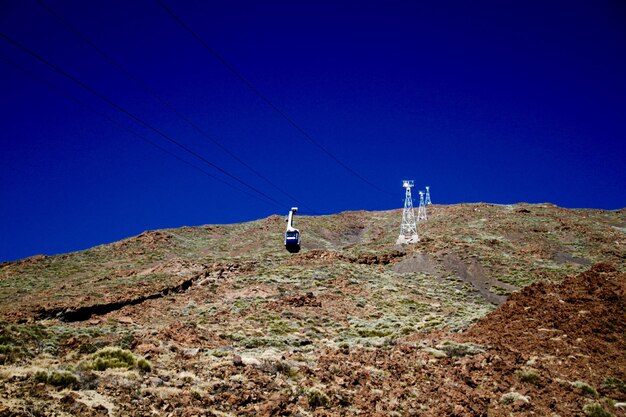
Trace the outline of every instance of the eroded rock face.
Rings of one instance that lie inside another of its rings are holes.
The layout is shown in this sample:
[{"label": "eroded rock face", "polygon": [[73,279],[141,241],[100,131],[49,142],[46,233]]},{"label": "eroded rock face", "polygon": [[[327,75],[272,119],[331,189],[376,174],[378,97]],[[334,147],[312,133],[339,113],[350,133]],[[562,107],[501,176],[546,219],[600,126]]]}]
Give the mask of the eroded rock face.
[{"label": "eroded rock face", "polygon": [[457,254],[446,254],[443,258],[443,264],[446,269],[470,284],[489,302],[496,304],[501,304],[507,298],[490,290],[495,287],[502,288],[509,291],[513,291],[517,288],[512,285],[502,282],[488,275],[485,270],[477,259],[462,260]]},{"label": "eroded rock face", "polygon": [[438,276],[441,274],[435,261],[432,256],[426,253],[417,253],[411,256],[408,256],[399,262],[395,264],[393,270],[399,273],[424,273]]}]

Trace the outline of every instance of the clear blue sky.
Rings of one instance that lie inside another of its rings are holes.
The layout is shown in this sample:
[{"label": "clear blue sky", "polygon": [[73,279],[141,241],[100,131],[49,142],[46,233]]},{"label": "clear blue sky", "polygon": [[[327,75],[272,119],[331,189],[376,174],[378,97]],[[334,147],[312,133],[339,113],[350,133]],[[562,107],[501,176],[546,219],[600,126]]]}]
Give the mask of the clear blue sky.
[{"label": "clear blue sky", "polygon": [[[34,0],[0,0],[0,30],[199,155],[280,203],[264,202],[222,184],[119,127],[123,125],[210,174],[236,183],[0,37],[0,261],[16,259],[39,253],[54,254],[87,248],[158,228],[245,221],[288,212],[290,205],[303,205],[302,214],[399,208],[403,203],[402,178],[415,179],[417,188],[430,184],[434,203],[477,202],[551,202],[561,206],[614,209],[626,206],[626,5],[620,1],[441,1],[163,1],[168,7],[256,88],[329,152],[376,187],[372,187],[325,155],[226,68],[153,0],[111,1],[45,0],[47,5],[115,61],[233,153],[299,201],[286,197],[203,137]],[[109,121],[67,97],[73,97],[118,123]]]}]

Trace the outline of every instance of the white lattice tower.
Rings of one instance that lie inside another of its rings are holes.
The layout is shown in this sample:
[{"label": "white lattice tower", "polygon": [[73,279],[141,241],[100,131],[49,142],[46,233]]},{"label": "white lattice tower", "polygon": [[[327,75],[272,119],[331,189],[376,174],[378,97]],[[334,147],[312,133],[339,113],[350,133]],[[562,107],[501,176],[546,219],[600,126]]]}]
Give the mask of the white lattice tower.
[{"label": "white lattice tower", "polygon": [[403,186],[405,189],[405,201],[402,220],[401,228],[399,237],[396,242],[396,244],[410,244],[419,241],[414,213],[411,193],[411,189],[414,185],[414,180],[403,180]]},{"label": "white lattice tower", "polygon": [[425,204],[424,196],[424,192],[423,191],[419,191],[420,199],[420,203],[418,209],[418,213],[417,220],[419,221],[423,221],[427,220]]},{"label": "white lattice tower", "polygon": [[430,196],[429,186],[427,186],[425,187],[426,191],[425,200],[425,204],[428,205],[432,204]]}]

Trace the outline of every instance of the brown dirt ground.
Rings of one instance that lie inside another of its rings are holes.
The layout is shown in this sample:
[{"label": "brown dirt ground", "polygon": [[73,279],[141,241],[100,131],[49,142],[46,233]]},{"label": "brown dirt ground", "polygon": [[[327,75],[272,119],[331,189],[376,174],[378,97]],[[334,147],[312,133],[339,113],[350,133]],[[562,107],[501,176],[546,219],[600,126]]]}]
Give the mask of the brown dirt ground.
[{"label": "brown dirt ground", "polygon": [[[168,395],[166,390],[145,390],[140,394],[135,386],[122,385],[113,376],[100,381],[97,392],[115,398],[119,415],[215,416],[228,415],[266,416],[292,415],[335,416],[581,416],[585,405],[596,402],[615,416],[626,416],[626,409],[612,406],[626,401],[625,389],[606,384],[609,378],[626,379],[626,275],[607,264],[597,264],[591,269],[557,284],[538,282],[514,294],[496,310],[462,333],[453,333],[443,330],[430,333],[417,333],[383,348],[324,349],[315,363],[291,368],[292,359],[298,356],[298,349],[272,360],[250,363],[235,355],[209,368],[204,366],[197,352],[182,350],[171,352],[182,367],[200,378],[213,381],[204,394],[194,391],[182,382],[174,394]],[[107,415],[104,406],[85,407],[74,399],[78,394],[64,394],[60,400],[52,398],[50,392],[27,379],[13,382],[12,389],[35,400],[54,401],[69,415]],[[173,338],[184,344],[220,346],[219,338],[211,334],[200,334],[198,329],[180,324],[166,328],[156,339]],[[317,308],[320,304],[313,294],[286,298],[280,302],[285,308]],[[147,342],[137,348],[157,355],[164,353]],[[583,381],[596,389],[596,394],[571,385],[576,381]],[[519,393],[521,398],[508,403],[503,396],[511,392]],[[157,384],[158,378],[146,376],[144,385]],[[0,406],[0,416],[21,415],[4,413]]]}]

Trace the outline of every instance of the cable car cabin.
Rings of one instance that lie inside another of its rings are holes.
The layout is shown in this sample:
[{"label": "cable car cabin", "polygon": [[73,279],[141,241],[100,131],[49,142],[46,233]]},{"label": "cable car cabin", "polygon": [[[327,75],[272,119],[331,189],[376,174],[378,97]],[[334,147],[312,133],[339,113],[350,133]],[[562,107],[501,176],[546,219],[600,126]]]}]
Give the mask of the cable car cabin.
[{"label": "cable car cabin", "polygon": [[293,227],[293,219],[294,213],[298,212],[298,207],[292,207],[289,213],[287,221],[287,226],[285,234],[285,246],[287,250],[291,253],[298,253],[300,250],[300,245],[301,239],[299,230]]},{"label": "cable car cabin", "polygon": [[285,234],[285,246],[287,250],[291,253],[298,253],[300,250],[300,233],[296,228],[291,230],[287,230]]}]

